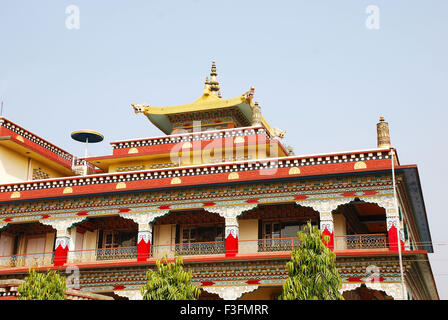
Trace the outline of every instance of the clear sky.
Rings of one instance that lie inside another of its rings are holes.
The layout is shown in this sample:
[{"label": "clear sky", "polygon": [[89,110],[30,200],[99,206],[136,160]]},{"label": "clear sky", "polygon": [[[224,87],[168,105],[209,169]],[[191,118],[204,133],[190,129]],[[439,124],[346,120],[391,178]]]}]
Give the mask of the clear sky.
[{"label": "clear sky", "polygon": [[[103,143],[90,146],[91,155],[111,154],[110,141],[163,135],[143,116],[134,114],[129,103],[143,103],[159,106],[189,103],[201,95],[205,76],[209,74],[211,61],[216,60],[223,98],[240,95],[253,85],[264,116],[272,126],[288,130],[284,142],[293,146],[296,155],[371,148],[376,146],[376,124],[380,115],[384,115],[390,126],[392,144],[397,148],[401,164],[418,164],[435,252],[430,257],[441,298],[448,299],[448,218],[446,214],[447,151],[448,47],[448,1],[377,0],[249,1],[204,1],[200,0],[164,1],[160,0],[96,1],[2,0],[0,4],[0,97],[5,103],[4,116],[66,150],[81,156],[84,148],[70,139],[70,132],[87,127],[99,131],[106,137]],[[75,4],[79,9],[80,29],[67,29],[65,8]],[[379,9],[379,29],[367,29],[366,21],[370,15],[365,10],[371,4]]]}]

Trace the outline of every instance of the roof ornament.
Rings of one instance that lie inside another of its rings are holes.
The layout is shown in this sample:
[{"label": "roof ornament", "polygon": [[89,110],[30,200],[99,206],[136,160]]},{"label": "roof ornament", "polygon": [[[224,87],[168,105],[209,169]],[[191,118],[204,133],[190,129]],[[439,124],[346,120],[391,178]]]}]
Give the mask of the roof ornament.
[{"label": "roof ornament", "polygon": [[281,139],[283,139],[286,132],[286,130],[284,130],[276,128],[272,128],[271,133],[273,137],[277,137]]},{"label": "roof ornament", "polygon": [[204,91],[204,95],[209,95],[211,91],[210,86],[210,82],[208,77],[207,75],[205,82]]},{"label": "roof ornament", "polygon": [[261,109],[259,106],[257,101],[254,102],[256,103],[252,106],[252,121],[251,125],[254,126],[258,126],[262,124],[262,120]]},{"label": "roof ornament", "polygon": [[213,59],[211,69],[209,86],[211,93],[220,98],[221,98],[219,83],[217,79],[216,65],[214,60]]},{"label": "roof ornament", "polygon": [[390,148],[391,146],[389,130],[388,122],[385,122],[384,116],[380,116],[379,122],[377,124],[377,147],[380,148]]},{"label": "roof ornament", "polygon": [[251,102],[254,96],[254,92],[255,88],[253,86],[249,89],[251,90],[246,91],[243,95],[244,98],[246,102],[247,103],[251,105]]},{"label": "roof ornament", "polygon": [[141,113],[145,113],[147,107],[149,107],[149,105],[139,104],[131,104],[132,108],[133,106],[134,111],[136,114]]}]

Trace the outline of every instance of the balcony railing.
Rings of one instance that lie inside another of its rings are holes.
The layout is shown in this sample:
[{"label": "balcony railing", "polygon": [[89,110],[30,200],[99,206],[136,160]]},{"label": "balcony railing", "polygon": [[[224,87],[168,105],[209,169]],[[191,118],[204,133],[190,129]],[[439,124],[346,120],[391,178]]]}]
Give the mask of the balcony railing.
[{"label": "balcony railing", "polygon": [[45,253],[23,254],[19,255],[1,256],[0,259],[0,267],[4,268],[13,267],[36,267],[44,265],[52,265],[54,261],[54,252],[48,252],[50,253]]},{"label": "balcony railing", "polygon": [[368,249],[375,249],[386,248],[388,247],[387,236],[384,234],[363,234],[359,235],[354,235],[334,236],[334,242],[335,250],[345,250]]},{"label": "balcony railing", "polygon": [[[182,256],[225,254],[225,241],[217,241],[215,242],[203,242],[176,244],[158,245],[151,245],[151,258],[161,258],[165,255],[169,257]],[[74,263],[113,260],[137,260],[138,247],[119,247],[117,248],[106,248],[85,250],[69,251],[68,256],[68,263]],[[283,252],[290,251],[299,246],[300,242],[299,238],[281,238],[277,239],[267,239],[239,240],[238,249],[238,253],[242,254],[262,252]],[[361,235],[347,235],[334,237],[334,250],[342,250],[377,249],[388,248],[387,234],[363,234]],[[0,268],[15,267],[30,267],[35,266],[50,265],[54,263],[54,252],[42,253],[5,256],[0,256]]]},{"label": "balcony railing", "polygon": [[225,254],[225,241],[216,241],[214,242],[205,242],[187,243],[177,244],[159,245],[155,245],[151,246],[151,257],[155,258],[159,258],[165,255],[170,256],[183,256],[202,255]]},{"label": "balcony railing", "polygon": [[289,238],[267,239],[245,240],[239,240],[239,253],[244,253],[267,252],[273,252],[290,251],[299,245],[300,241],[297,237],[293,238]]},{"label": "balcony railing", "polygon": [[98,249],[84,250],[70,251],[68,254],[68,262],[73,263],[86,262],[99,261],[114,260],[118,260],[137,259],[137,247],[118,247],[116,248],[102,248]]}]

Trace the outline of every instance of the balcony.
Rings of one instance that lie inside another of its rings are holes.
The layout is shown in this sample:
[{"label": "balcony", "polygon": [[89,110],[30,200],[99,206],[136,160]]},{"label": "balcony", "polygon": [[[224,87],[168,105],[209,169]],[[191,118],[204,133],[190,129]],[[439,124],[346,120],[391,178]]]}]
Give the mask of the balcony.
[{"label": "balcony", "polygon": [[54,261],[54,252],[47,253],[42,253],[24,254],[20,255],[2,256],[0,258],[0,268],[23,267],[29,267],[47,265],[52,265]]},{"label": "balcony", "polygon": [[[175,244],[159,245],[151,245],[151,251],[150,258],[160,259],[165,255],[169,257],[182,256],[193,256],[225,254],[225,241],[216,241],[214,242],[202,242]],[[129,260],[137,260],[138,248],[134,246],[130,247],[102,248],[97,249],[70,251],[68,255],[67,263],[78,263],[104,261]],[[383,234],[364,234],[360,235],[347,235],[334,237],[334,251],[351,250],[361,250],[384,249],[388,248],[388,242],[387,235]],[[238,254],[248,254],[272,252],[288,252],[299,246],[300,242],[299,238],[280,238],[276,239],[268,239],[240,240],[238,246]],[[5,256],[0,256],[0,268],[23,267],[28,267],[50,265],[54,264],[54,252],[42,253]]]},{"label": "balcony", "polygon": [[334,250],[342,250],[375,249],[383,249],[388,248],[388,242],[386,234],[363,234],[359,235],[354,235],[334,236]]},{"label": "balcony", "polygon": [[268,252],[275,252],[290,251],[299,245],[300,241],[298,238],[280,238],[276,239],[268,239],[246,240],[239,240],[239,253],[245,253]]},{"label": "balcony", "polygon": [[68,262],[71,263],[89,262],[98,261],[123,260],[132,260],[137,259],[137,255],[138,247],[117,247],[115,248],[105,248],[86,250],[81,250],[73,251],[69,252],[68,257]]},{"label": "balcony", "polygon": [[155,245],[151,246],[151,258],[160,258],[165,255],[170,256],[185,256],[204,255],[225,254],[225,241],[216,241],[214,242],[207,242],[185,243],[179,244],[159,245]]}]

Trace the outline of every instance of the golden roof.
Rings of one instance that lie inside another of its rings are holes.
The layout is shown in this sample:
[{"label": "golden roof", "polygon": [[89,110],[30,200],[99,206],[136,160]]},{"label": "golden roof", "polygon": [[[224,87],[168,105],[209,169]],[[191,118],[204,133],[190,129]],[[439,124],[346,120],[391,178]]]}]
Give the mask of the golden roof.
[{"label": "golden roof", "polygon": [[[162,131],[167,134],[171,134],[174,126],[169,118],[170,115],[184,114],[196,112],[216,110],[236,107],[252,126],[253,121],[252,117],[254,104],[252,100],[254,93],[254,87],[243,94],[234,98],[222,99],[220,95],[220,90],[219,83],[217,79],[216,66],[214,61],[213,61],[210,79],[207,76],[205,83],[203,94],[196,100],[189,104],[170,106],[154,106],[138,104],[132,104],[135,113],[142,113],[156,126]],[[270,131],[270,127],[261,116],[261,123]]]}]

